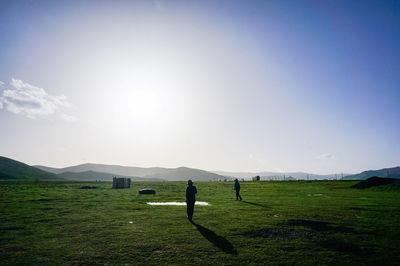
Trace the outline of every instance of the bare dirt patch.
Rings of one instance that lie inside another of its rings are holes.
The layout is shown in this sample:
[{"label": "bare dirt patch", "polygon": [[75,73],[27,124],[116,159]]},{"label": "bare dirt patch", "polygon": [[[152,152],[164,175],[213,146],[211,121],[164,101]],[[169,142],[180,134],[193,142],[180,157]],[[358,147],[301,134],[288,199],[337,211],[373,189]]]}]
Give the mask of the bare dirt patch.
[{"label": "bare dirt patch", "polygon": [[14,230],[22,230],[26,228],[23,226],[7,226],[9,227],[0,228],[0,230],[8,231],[11,230],[9,231]]},{"label": "bare dirt patch", "polygon": [[370,208],[356,207],[350,207],[348,208],[349,210],[358,211],[375,212],[386,212],[386,210],[382,209],[374,209]]},{"label": "bare dirt patch", "polygon": [[333,239],[331,239],[320,242],[320,246],[325,248],[328,249],[338,251],[340,252],[353,254],[358,255],[369,255],[374,251],[370,248],[361,247],[355,244],[349,243],[345,243],[345,242]]},{"label": "bare dirt patch", "polygon": [[55,199],[44,198],[45,199],[31,200],[29,201],[33,202],[49,202],[57,200]]},{"label": "bare dirt patch", "polygon": [[97,189],[97,187],[95,186],[84,186],[80,187],[80,189]]},{"label": "bare dirt patch", "polygon": [[285,225],[294,226],[300,226],[307,227],[313,230],[318,231],[330,231],[342,233],[347,233],[355,231],[351,228],[350,228],[343,226],[333,226],[332,223],[321,221],[312,220],[300,219],[291,219],[293,220],[288,220],[285,224]]},{"label": "bare dirt patch", "polygon": [[286,229],[280,228],[265,228],[267,229],[262,229],[251,231],[245,232],[244,235],[251,238],[255,238],[258,237],[275,239],[279,238],[284,239],[292,239],[307,238],[311,238],[316,235],[315,234],[314,232],[305,230]]}]

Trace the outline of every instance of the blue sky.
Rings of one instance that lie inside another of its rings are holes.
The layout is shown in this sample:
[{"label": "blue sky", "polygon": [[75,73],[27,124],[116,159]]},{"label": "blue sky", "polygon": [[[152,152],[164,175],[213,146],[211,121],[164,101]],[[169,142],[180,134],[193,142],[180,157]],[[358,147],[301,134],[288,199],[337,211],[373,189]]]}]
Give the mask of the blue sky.
[{"label": "blue sky", "polygon": [[182,165],[210,170],[247,171],[305,171],[317,173],[350,173],[399,165],[400,95],[400,3],[396,1],[47,1],[0,1],[0,8],[0,150],[1,154],[28,163],[59,167],[88,162],[142,166],[178,167]]}]

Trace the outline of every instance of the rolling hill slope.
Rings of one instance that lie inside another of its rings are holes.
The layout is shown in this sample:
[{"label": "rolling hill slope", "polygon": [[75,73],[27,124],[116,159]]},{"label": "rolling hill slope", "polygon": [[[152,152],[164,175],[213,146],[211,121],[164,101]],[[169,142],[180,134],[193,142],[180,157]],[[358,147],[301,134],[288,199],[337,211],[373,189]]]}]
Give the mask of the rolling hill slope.
[{"label": "rolling hill slope", "polygon": [[352,175],[347,176],[342,179],[346,180],[365,180],[371,177],[377,176],[380,177],[396,178],[400,178],[400,167],[394,167],[392,168],[386,168],[378,170],[370,170],[362,172],[358,174]]},{"label": "rolling hill slope", "polygon": [[39,165],[35,166],[39,169],[51,172],[65,178],[77,180],[96,180],[107,177],[108,175],[120,177],[131,177],[133,181],[159,181],[163,180],[174,181],[182,181],[187,180],[190,178],[196,181],[205,181],[222,180],[226,177],[214,173],[198,169],[184,167],[174,168],[168,168],[154,167],[150,168],[132,167],[113,165],[94,164],[90,163],[62,168],[53,168]]},{"label": "rolling hill slope", "polygon": [[62,178],[52,173],[41,170],[23,163],[9,158],[0,156],[0,180],[6,180],[10,179],[17,180],[15,179],[22,180],[27,179],[27,180],[31,179],[54,180],[62,180]]},{"label": "rolling hill slope", "polygon": [[[82,172],[65,172],[57,175],[63,178],[71,180],[88,181],[112,181],[114,174],[108,173],[99,172],[91,171],[86,171]],[[131,176],[123,176],[124,177],[131,178],[132,181],[163,181],[162,179],[152,178],[133,177]]]},{"label": "rolling hill slope", "polygon": [[98,172],[103,173],[110,173],[114,175],[124,176],[128,176],[143,177],[149,175],[156,174],[162,172],[165,168],[154,167],[150,168],[132,167],[116,165],[109,165],[101,164],[88,163],[84,164],[62,168],[55,168],[38,165],[34,165],[34,167],[50,172],[57,174],[59,174],[67,172],[76,173],[90,171]]},{"label": "rolling hill slope", "polygon": [[189,168],[185,167],[178,167],[180,168],[170,169],[166,169],[162,172],[156,174],[150,175],[145,176],[145,178],[155,178],[164,179],[170,181],[179,181],[188,180],[189,178],[195,181],[212,181],[223,180],[225,177],[217,174],[198,169]]}]

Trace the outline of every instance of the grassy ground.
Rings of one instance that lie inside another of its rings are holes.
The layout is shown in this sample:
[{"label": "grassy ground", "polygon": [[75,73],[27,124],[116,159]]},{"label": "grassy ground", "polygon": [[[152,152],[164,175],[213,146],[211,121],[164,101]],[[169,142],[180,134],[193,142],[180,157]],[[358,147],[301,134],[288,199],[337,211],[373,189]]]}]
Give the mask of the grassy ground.
[{"label": "grassy ground", "polygon": [[[400,189],[394,186],[378,187],[365,190],[350,189],[351,181],[315,182],[243,182],[241,190],[244,201],[236,201],[231,183],[217,182],[199,182],[195,184],[198,190],[197,200],[210,202],[211,206],[195,206],[194,224],[187,221],[184,206],[148,206],[146,201],[184,201],[185,182],[136,183],[129,189],[111,189],[111,183],[15,182],[0,182],[0,264],[85,264],[89,265],[102,264],[235,264],[239,265],[258,264],[291,264],[310,265],[314,264],[353,265],[365,264],[390,265],[398,264],[400,260],[398,249],[400,245]],[[151,188],[157,190],[157,195],[138,195],[138,189]],[[85,185],[98,187],[96,189],[79,189]]]}]

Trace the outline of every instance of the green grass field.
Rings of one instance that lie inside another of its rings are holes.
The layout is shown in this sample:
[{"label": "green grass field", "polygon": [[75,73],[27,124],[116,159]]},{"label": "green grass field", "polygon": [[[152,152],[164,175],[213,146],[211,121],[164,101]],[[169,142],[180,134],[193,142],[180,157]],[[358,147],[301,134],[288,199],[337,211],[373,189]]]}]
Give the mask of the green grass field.
[{"label": "green grass field", "polygon": [[[227,264],[247,265],[256,264],[291,264],[308,265],[319,264],[342,265],[394,265],[400,263],[400,189],[395,186],[386,186],[360,190],[348,188],[356,181],[282,182],[241,182],[243,201],[236,201],[231,183],[217,182],[197,182],[197,200],[210,202],[211,206],[195,206],[194,225],[186,219],[186,210],[184,206],[148,206],[147,201],[184,201],[186,183],[180,182],[132,183],[131,189],[111,189],[111,183],[43,182],[5,182],[0,182],[0,264],[84,264],[88,265],[103,264],[113,265],[120,264],[194,264],[198,265]],[[138,195],[138,189],[151,188],[157,190],[157,195]],[[96,189],[79,189],[85,185],[98,187]]]}]

